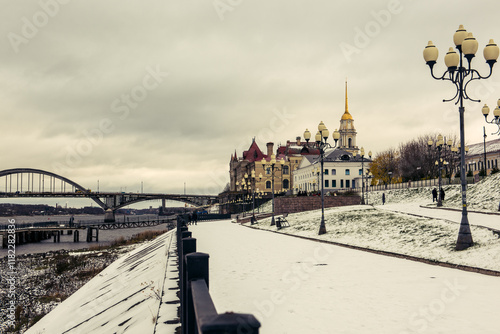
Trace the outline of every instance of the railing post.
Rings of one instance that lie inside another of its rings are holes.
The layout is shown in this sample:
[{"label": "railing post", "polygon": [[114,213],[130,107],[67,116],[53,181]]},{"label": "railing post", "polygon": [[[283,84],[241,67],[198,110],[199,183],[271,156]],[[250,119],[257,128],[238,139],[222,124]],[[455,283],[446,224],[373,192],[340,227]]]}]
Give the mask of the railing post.
[{"label": "railing post", "polygon": [[188,287],[186,283],[186,275],[187,270],[185,262],[185,256],[192,253],[196,253],[196,239],[190,237],[182,239],[182,248],[183,250],[181,259],[182,259],[179,263],[180,267],[179,272],[180,272],[179,281],[180,288],[181,310],[181,317],[182,333],[187,333],[185,328],[187,328],[186,316],[187,314],[187,293]]},{"label": "railing post", "polygon": [[185,334],[197,334],[197,326],[191,290],[189,286],[189,280],[200,279],[204,279],[208,288],[209,284],[209,255],[205,253],[192,253],[186,255],[185,258],[186,269],[184,277],[184,285],[187,289],[187,296],[185,304],[186,315],[184,319],[185,323],[182,324],[183,332]]}]

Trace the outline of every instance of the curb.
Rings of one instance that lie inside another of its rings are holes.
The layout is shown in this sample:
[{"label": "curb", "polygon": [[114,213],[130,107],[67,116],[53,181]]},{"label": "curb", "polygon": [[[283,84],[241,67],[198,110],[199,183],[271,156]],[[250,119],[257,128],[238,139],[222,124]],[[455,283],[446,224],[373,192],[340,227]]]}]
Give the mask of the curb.
[{"label": "curb", "polygon": [[[431,209],[444,210],[460,212],[463,210],[459,209],[446,207],[437,207],[422,205],[419,206],[419,207],[427,209]],[[489,215],[500,215],[500,213],[492,212],[486,212],[471,210],[467,210],[468,213],[484,214]]]}]

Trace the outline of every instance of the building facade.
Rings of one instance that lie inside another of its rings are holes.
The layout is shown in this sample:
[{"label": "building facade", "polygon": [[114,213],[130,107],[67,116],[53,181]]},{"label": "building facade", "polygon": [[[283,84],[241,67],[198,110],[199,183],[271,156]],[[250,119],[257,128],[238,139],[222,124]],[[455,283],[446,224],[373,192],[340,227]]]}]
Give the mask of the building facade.
[{"label": "building facade", "polygon": [[[271,192],[273,187],[272,183],[274,182],[274,188],[275,192],[285,192],[292,188],[291,179],[291,170],[290,161],[283,156],[278,157],[273,153],[274,143],[267,143],[267,150],[265,154],[261,151],[254,138],[248,150],[243,152],[241,158],[238,158],[236,151],[231,157],[230,166],[230,185],[229,189],[231,192],[244,193],[258,193],[267,194]],[[271,164],[273,157],[276,160],[273,171]]]},{"label": "building facade", "polygon": [[485,143],[479,143],[470,145],[468,151],[466,155],[466,170],[472,172],[474,176],[478,174],[484,168],[486,159],[486,167],[487,175],[489,175],[494,168],[498,169],[498,163],[500,160],[500,139],[494,139],[496,140],[489,141]]},{"label": "building facade", "polygon": [[[362,178],[363,172],[366,177],[371,159],[363,158],[359,155],[354,156],[351,152],[339,149],[331,149],[325,153],[324,162],[324,185],[323,189],[324,193],[332,192],[345,191],[353,188],[357,188],[361,187]],[[294,193],[304,192],[315,192],[321,190],[321,176],[320,155],[310,155],[304,157],[293,175],[294,181]]]}]

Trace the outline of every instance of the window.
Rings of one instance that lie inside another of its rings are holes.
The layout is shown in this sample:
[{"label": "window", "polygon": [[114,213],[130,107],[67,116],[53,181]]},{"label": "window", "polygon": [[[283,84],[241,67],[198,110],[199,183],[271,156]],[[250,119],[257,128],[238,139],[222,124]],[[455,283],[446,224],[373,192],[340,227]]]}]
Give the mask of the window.
[{"label": "window", "polygon": [[336,169],[332,169],[331,174],[332,175],[336,175]]},{"label": "window", "polygon": [[269,175],[271,174],[271,167],[266,167],[266,174]]},{"label": "window", "polygon": [[324,172],[325,175],[328,175],[328,169],[325,169]]},{"label": "window", "polygon": [[355,180],[352,180],[352,188],[356,188],[355,184]]},{"label": "window", "polygon": [[359,169],[359,175],[362,176],[363,172],[363,170],[361,169]]},{"label": "window", "polygon": [[344,186],[344,180],[340,180],[340,188],[343,188]]},{"label": "window", "polygon": [[329,180],[325,180],[325,188],[328,188],[329,186]]},{"label": "window", "polygon": [[350,175],[350,170],[348,169],[345,170],[345,175]]},{"label": "window", "polygon": [[287,166],[283,166],[283,175],[288,175],[289,173],[289,167]]},{"label": "window", "polygon": [[266,189],[271,189],[271,181],[266,181]]},{"label": "window", "polygon": [[351,148],[352,146],[352,138],[349,138],[348,141],[348,147]]},{"label": "window", "polygon": [[332,180],[332,188],[336,188],[336,180]]},{"label": "window", "polygon": [[283,187],[284,189],[288,189],[289,187],[289,181],[290,180],[287,179],[283,180]]},{"label": "window", "polygon": [[346,181],[346,188],[349,188],[350,186],[350,180],[346,180],[345,183]]}]

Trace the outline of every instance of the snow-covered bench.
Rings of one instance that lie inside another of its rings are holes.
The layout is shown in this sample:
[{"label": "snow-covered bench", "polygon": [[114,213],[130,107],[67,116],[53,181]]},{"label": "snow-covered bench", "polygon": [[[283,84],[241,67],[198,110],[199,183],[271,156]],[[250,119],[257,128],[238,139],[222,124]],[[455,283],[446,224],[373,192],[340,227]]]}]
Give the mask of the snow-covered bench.
[{"label": "snow-covered bench", "polygon": [[281,216],[283,217],[279,217],[276,219],[276,223],[277,229],[278,229],[291,226],[289,224],[289,223],[286,218],[288,215],[288,213],[286,213]]}]

